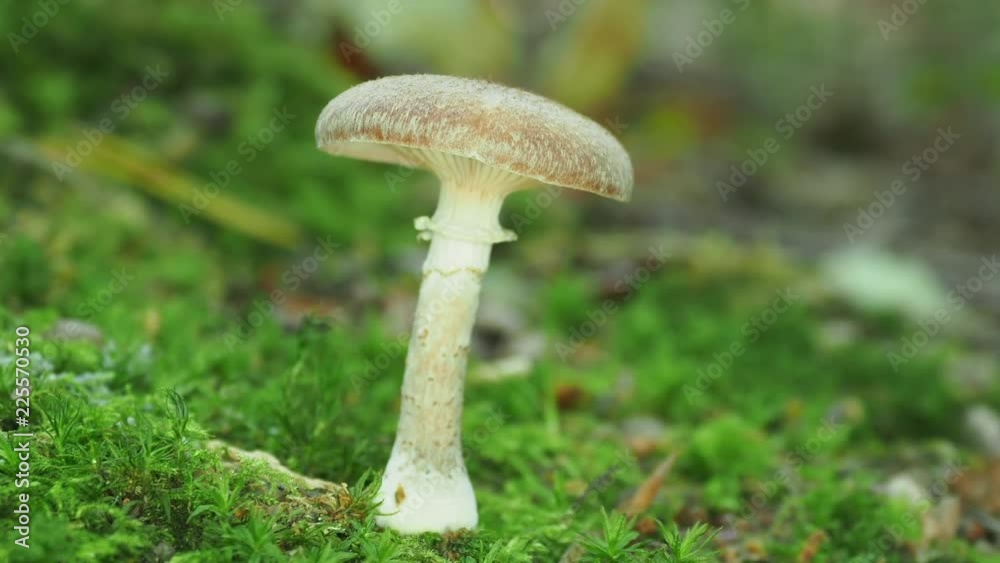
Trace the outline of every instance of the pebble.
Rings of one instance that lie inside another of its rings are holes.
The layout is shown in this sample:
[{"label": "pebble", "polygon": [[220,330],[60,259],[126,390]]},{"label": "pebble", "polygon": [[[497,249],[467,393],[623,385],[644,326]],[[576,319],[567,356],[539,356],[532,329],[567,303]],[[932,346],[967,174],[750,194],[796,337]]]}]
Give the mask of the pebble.
[{"label": "pebble", "polygon": [[919,484],[910,476],[904,473],[891,477],[885,487],[885,494],[891,498],[908,501],[915,506],[927,502],[927,494],[923,487]]},{"label": "pebble", "polygon": [[969,409],[966,414],[965,421],[969,433],[978,446],[991,456],[1000,458],[1000,416],[990,408],[984,405],[978,405]]},{"label": "pebble", "polygon": [[642,458],[653,452],[665,439],[667,427],[661,420],[653,417],[643,416],[626,419],[622,424],[622,428],[625,439],[633,453],[638,457]]},{"label": "pebble", "polygon": [[95,326],[87,322],[76,319],[59,319],[46,334],[50,339],[65,342],[80,341],[89,342],[99,346],[103,344],[104,338],[102,331]]}]

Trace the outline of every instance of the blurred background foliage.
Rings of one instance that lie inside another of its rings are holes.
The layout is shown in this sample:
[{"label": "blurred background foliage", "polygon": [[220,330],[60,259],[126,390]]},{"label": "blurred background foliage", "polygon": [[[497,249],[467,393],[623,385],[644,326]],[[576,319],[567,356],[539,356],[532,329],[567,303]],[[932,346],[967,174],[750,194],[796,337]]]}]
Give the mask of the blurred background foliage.
[{"label": "blurred background foliage", "polygon": [[[905,368],[894,372],[886,358],[996,251],[1000,233],[1000,5],[991,0],[925,1],[898,24],[900,0],[473,0],[250,1],[4,0],[0,18],[10,49],[0,60],[0,287],[4,332],[26,322],[40,335],[49,408],[68,400],[83,412],[78,448],[52,443],[51,462],[39,463],[39,489],[51,488],[39,510],[48,553],[86,553],[90,559],[168,560],[173,551],[244,560],[278,551],[333,561],[321,537],[272,531],[253,515],[230,520],[195,511],[194,499],[213,494],[181,478],[219,470],[197,447],[202,434],[170,438],[171,410],[154,397],[166,387],[184,396],[199,430],[249,449],[264,448],[301,473],[354,484],[383,465],[392,437],[397,399],[403,357],[397,354],[373,384],[359,388],[352,378],[408,331],[424,249],[414,241],[412,219],[433,209],[437,182],[427,174],[328,157],[315,148],[313,125],[325,102],[357,82],[389,74],[431,72],[483,78],[536,91],[591,117],[620,137],[636,166],[636,198],[629,206],[564,192],[542,210],[533,192],[514,195],[503,212],[522,240],[497,247],[484,292],[470,376],[467,427],[474,430],[497,407],[512,419],[468,460],[482,505],[483,536],[452,548],[427,539],[397,545],[355,520],[337,520],[341,550],[376,561],[371,550],[399,549],[398,560],[484,559],[495,549],[502,560],[556,560],[582,531],[599,528],[599,505],[614,507],[667,452],[682,452],[667,490],[648,512],[660,520],[721,526],[833,417],[848,429],[802,460],[801,476],[778,492],[762,516],[717,538],[732,561],[766,551],[777,560],[801,558],[818,531],[828,538],[816,561],[843,561],[863,553],[905,509],[869,493],[933,483],[945,459],[959,456],[973,466],[948,492],[962,502],[961,517],[944,523],[937,504],[919,532],[895,539],[884,560],[973,560],[972,546],[987,552],[1000,542],[1000,476],[996,436],[1000,290],[995,278]],[[787,285],[804,296],[696,402],[684,390]],[[818,86],[834,93],[741,188],[723,198],[718,187]],[[961,139],[853,240],[845,232],[935,139],[941,127],[960,133]],[[622,446],[640,458],[567,527],[563,513],[617,457]],[[556,351],[606,298],[620,302],[622,311],[564,357]],[[615,288],[659,244],[670,252],[666,267],[632,295]],[[339,252],[293,290],[283,276],[316,248],[318,239],[333,241]],[[233,347],[228,339],[274,288],[290,297]],[[150,461],[125,453],[174,447],[177,459]],[[136,280],[102,301],[118,271]],[[275,504],[272,497],[247,492],[244,509]],[[151,70],[164,76],[152,89],[142,87]],[[80,166],[58,173],[75,151]],[[172,493],[147,499],[149,487]],[[114,130],[95,133],[105,119]]]}]

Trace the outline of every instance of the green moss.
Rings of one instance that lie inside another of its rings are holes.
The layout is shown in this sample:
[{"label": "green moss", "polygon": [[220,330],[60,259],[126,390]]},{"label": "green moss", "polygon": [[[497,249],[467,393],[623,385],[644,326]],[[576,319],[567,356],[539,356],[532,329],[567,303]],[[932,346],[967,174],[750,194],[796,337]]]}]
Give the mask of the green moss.
[{"label": "green moss", "polygon": [[[249,3],[221,20],[188,2],[170,1],[152,18],[147,7],[122,0],[100,4],[72,1],[18,57],[4,57],[4,75],[19,78],[0,85],[0,128],[15,127],[24,139],[76,139],[66,123],[100,118],[152,61],[172,71],[152,101],[121,124],[120,133],[156,156],[153,165],[193,176],[202,188],[223,163],[238,158],[243,170],[222,192],[292,220],[307,232],[304,253],[322,236],[342,246],[292,297],[329,300],[346,311],[340,320],[307,320],[291,331],[276,311],[244,330],[247,319],[267,296],[273,275],[301,259],[199,217],[185,218],[178,206],[98,175],[64,183],[19,162],[4,173],[10,187],[0,192],[0,364],[9,376],[13,329],[24,324],[32,329],[32,550],[12,547],[12,529],[0,529],[0,560],[72,561],[555,561],[574,543],[594,560],[709,561],[722,533],[703,550],[697,540],[737,518],[735,550],[756,539],[775,560],[791,560],[815,532],[829,537],[816,561],[850,561],[878,547],[887,561],[912,561],[913,511],[886,501],[874,488],[900,469],[900,451],[929,451],[937,441],[951,442],[968,454],[958,424],[971,401],[1000,404],[996,385],[971,396],[944,377],[946,359],[963,345],[942,340],[941,351],[925,350],[896,372],[885,357],[909,326],[900,316],[861,314],[809,291],[808,275],[765,267],[767,261],[723,248],[672,261],[629,292],[614,291],[615,312],[600,320],[609,290],[589,269],[595,260],[563,238],[589,224],[586,215],[555,205],[521,234],[547,244],[499,247],[493,258],[516,279],[537,280],[524,321],[549,337],[549,346],[526,378],[467,383],[464,425],[467,461],[480,504],[481,528],[475,533],[405,537],[375,527],[372,495],[392,444],[406,342],[387,317],[391,296],[414,294],[416,279],[404,265],[414,250],[412,216],[430,207],[430,178],[416,173],[393,193],[380,168],[330,158],[313,147],[314,113],[352,80],[314,50],[288,41]],[[343,505],[331,506],[308,496],[262,465],[226,463],[205,445],[210,437],[271,453],[295,471],[351,486]],[[627,521],[612,513],[670,453],[679,457],[647,515],[681,525],[634,537]],[[632,417],[656,418],[664,426],[662,439],[648,456],[635,459],[621,430]],[[296,114],[287,130],[250,161],[238,148],[284,105]],[[55,341],[48,332],[66,317],[85,321],[101,332],[99,342]],[[823,339],[826,324],[847,319],[865,328],[861,336],[833,346]],[[973,547],[960,539],[938,547],[944,561],[978,560]],[[757,321],[789,289],[800,296],[764,326]],[[38,8],[28,1],[0,13],[0,21],[14,25]],[[16,497],[12,480],[0,481],[0,513],[11,514]],[[508,219],[527,214],[533,201],[521,194],[508,207]],[[11,439],[0,441],[0,460],[9,467],[16,459]],[[12,408],[0,409],[0,429],[16,429]],[[579,392],[579,404],[558,404],[558,390]],[[0,379],[0,396],[11,396],[13,377]],[[556,343],[580,343],[563,355]],[[135,279],[112,285],[118,271]]]},{"label": "green moss", "polygon": [[[828,470],[812,469],[807,472],[814,480],[811,488],[799,498],[790,499],[784,507],[782,524],[787,525],[789,537],[804,538],[815,532],[821,531],[828,536],[828,546],[817,561],[829,562],[844,561],[884,561],[889,562],[908,561],[910,556],[907,544],[919,539],[921,531],[921,512],[916,508],[872,493],[873,476],[856,476],[838,479]],[[801,547],[792,543],[776,547],[776,553],[786,556],[793,556]]]},{"label": "green moss", "polygon": [[4,276],[0,277],[0,292],[14,303],[37,306],[43,303],[51,284],[51,271],[43,249],[33,240],[23,235],[4,241],[4,250],[0,267],[4,272]]}]

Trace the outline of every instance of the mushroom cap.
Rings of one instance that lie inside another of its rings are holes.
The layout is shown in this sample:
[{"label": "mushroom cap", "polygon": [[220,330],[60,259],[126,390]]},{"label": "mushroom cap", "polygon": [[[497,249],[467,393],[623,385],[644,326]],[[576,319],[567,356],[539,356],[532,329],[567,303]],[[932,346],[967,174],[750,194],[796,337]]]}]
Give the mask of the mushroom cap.
[{"label": "mushroom cap", "polygon": [[562,105],[535,94],[481,80],[427,74],[392,76],[362,83],[343,92],[329,103],[318,118],[315,133],[318,147],[331,154],[373,161],[434,169],[432,159],[414,159],[411,149],[467,158],[501,170],[549,184],[586,191],[621,201],[630,201],[633,187],[633,168],[628,154],[614,136],[595,122]]}]

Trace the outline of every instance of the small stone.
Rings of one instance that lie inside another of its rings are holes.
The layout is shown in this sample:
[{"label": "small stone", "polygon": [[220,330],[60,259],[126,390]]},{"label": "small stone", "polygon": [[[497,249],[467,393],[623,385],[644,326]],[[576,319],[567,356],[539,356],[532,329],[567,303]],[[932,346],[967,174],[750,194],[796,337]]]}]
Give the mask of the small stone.
[{"label": "small stone", "polygon": [[173,546],[165,542],[161,542],[155,546],[151,554],[154,561],[161,561],[165,562],[171,560],[176,552]]},{"label": "small stone", "polygon": [[885,492],[888,497],[906,501],[915,506],[927,502],[927,494],[923,487],[919,484],[910,476],[906,474],[899,474],[892,477],[885,486]]},{"label": "small stone", "polygon": [[1000,458],[1000,416],[990,408],[984,405],[978,405],[969,409],[966,415],[965,422],[969,433],[978,446],[991,456]]},{"label": "small stone", "polygon": [[832,350],[841,349],[858,340],[860,331],[857,323],[851,320],[841,319],[826,322],[819,326],[818,333],[819,342],[822,347],[827,350]]},{"label": "small stone", "polygon": [[476,379],[486,381],[498,381],[516,378],[520,378],[528,376],[533,368],[533,363],[531,359],[524,356],[510,356],[480,365],[474,373]]},{"label": "small stone", "polygon": [[622,430],[626,441],[632,451],[637,457],[642,458],[650,454],[664,441],[666,434],[666,425],[659,419],[652,417],[632,417],[624,421]]},{"label": "small stone", "polygon": [[964,392],[970,394],[987,393],[994,383],[994,374],[997,368],[996,360],[988,354],[964,354],[954,358],[948,362],[944,374],[951,382]]},{"label": "small stone", "polygon": [[84,321],[76,319],[59,319],[46,334],[50,339],[62,342],[71,342],[78,341],[89,342],[99,346],[103,345],[104,336],[100,329],[93,325]]}]

